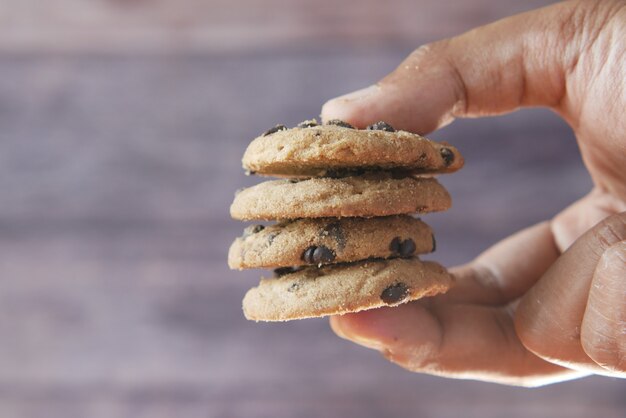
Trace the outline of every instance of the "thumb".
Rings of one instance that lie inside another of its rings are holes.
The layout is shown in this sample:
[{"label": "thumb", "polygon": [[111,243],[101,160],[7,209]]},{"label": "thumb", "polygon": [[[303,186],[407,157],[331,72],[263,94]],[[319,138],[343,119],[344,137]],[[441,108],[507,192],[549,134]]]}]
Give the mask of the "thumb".
[{"label": "thumb", "polygon": [[591,13],[585,4],[594,2],[567,2],[515,16],[475,29],[460,36],[420,47],[411,54],[390,74],[373,86],[328,101],[322,108],[321,116],[323,120],[342,119],[360,128],[382,119],[397,128],[419,133],[429,132],[450,122],[456,117],[475,117],[510,112],[521,106],[551,106],[561,102],[565,91],[564,70],[575,61],[578,53],[571,33],[576,33],[580,13]]},{"label": "thumb", "polygon": [[515,315],[515,325],[518,336],[526,348],[542,358],[558,364],[583,371],[607,374],[614,372],[626,373],[626,274],[626,211],[609,217],[584,234],[566,251],[559,258],[532,288],[522,298]]},{"label": "thumb", "polygon": [[594,274],[587,304],[581,328],[581,344],[586,354],[599,365],[612,372],[621,372],[626,377],[626,239],[608,248],[603,254]]}]

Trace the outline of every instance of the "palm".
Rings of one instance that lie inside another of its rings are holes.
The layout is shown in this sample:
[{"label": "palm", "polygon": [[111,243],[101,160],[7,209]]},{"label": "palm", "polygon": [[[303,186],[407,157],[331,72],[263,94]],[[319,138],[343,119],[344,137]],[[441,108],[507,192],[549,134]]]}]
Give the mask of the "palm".
[{"label": "palm", "polygon": [[556,109],[570,124],[575,132],[583,159],[596,186],[592,193],[556,217],[554,224],[555,239],[562,251],[583,233],[601,220],[612,214],[626,210],[626,138],[623,134],[626,130],[626,120],[623,116],[623,111],[626,107],[626,85],[618,80],[626,80],[626,67],[623,62],[626,55],[626,44],[614,40],[626,38],[626,8],[622,8],[597,34],[596,41],[590,48],[582,52],[577,64],[567,79],[568,86],[573,86]]}]

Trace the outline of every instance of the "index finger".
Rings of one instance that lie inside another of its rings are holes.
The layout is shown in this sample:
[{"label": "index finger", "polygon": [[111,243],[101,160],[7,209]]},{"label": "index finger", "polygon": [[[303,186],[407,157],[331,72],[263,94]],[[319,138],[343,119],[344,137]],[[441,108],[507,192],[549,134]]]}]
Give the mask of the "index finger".
[{"label": "index finger", "polygon": [[473,30],[457,37],[420,47],[402,62],[397,69],[373,86],[329,101],[322,108],[322,120],[342,119],[360,128],[382,119],[397,128],[423,134],[449,123],[456,117],[473,117],[506,113],[523,106],[558,106],[565,93],[565,69],[578,58],[578,45],[563,33],[575,33],[579,29],[573,16],[586,13],[585,2],[565,2],[534,11],[513,16]]}]

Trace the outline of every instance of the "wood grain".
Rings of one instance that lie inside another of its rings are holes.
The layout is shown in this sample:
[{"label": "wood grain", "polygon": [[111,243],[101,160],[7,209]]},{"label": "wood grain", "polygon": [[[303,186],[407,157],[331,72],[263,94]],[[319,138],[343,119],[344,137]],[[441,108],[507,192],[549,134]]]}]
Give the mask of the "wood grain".
[{"label": "wood grain", "polygon": [[450,3],[432,0],[392,0],[388,1],[364,0],[358,2],[307,0],[247,0],[235,2],[228,0],[89,0],[27,0],[11,1],[0,2],[0,51],[124,52],[129,53],[164,52],[213,52],[232,53],[238,51],[256,52],[268,49],[277,50],[328,47],[370,47],[394,44],[416,45],[417,41],[430,40],[453,35],[506,16],[552,3],[548,0],[529,0],[522,2],[511,0],[476,0]]},{"label": "wood grain", "polygon": [[[252,10],[222,2],[122,2],[49,1],[34,13],[34,1],[1,3],[2,33],[15,32],[10,39],[0,36],[0,213],[0,417],[103,417],[378,416],[556,417],[621,416],[626,406],[624,381],[592,378],[532,391],[410,374],[386,362],[379,355],[334,337],[323,319],[281,324],[255,324],[243,320],[240,305],[245,290],[257,282],[260,271],[230,272],[226,265],[226,248],[245,225],[228,219],[228,207],[236,189],[259,181],[243,175],[239,160],[248,141],[275,123],[293,124],[316,115],[325,99],[368,84],[385,74],[409,51],[401,38],[438,36],[437,29],[399,26],[388,39],[380,27],[369,35],[381,41],[360,49],[338,50],[330,39],[347,39],[339,32],[349,7],[340,3],[336,12],[312,2],[270,2],[282,22],[301,22],[262,40],[267,52],[260,54],[236,33],[244,25],[252,31],[263,17],[261,2],[247,4]],[[438,233],[438,250],[432,257],[447,265],[468,261],[491,243],[526,225],[548,218],[589,190],[591,183],[582,164],[569,128],[548,111],[528,110],[496,119],[459,121],[433,135],[457,145],[468,161],[461,174],[441,178],[455,200],[450,212],[423,217]],[[202,43],[205,52],[156,53],[143,36],[168,37],[178,21],[219,21],[224,34],[226,54]],[[464,16],[433,2],[418,3],[421,14],[436,13],[465,27],[536,3],[474,1],[475,11]],[[395,9],[367,1],[368,9],[352,11],[358,20],[378,24],[377,11],[390,16],[416,10],[416,2],[398,2]],[[118,28],[137,26],[137,33],[115,31],[114,16],[126,13]],[[290,49],[302,39],[320,41],[316,48]],[[127,55],[122,40],[150,54]],[[320,27],[307,21],[331,18],[337,12],[336,22]],[[57,45],[43,37],[65,30]],[[72,39],[88,27],[95,38]],[[103,54],[81,50],[91,40]],[[26,21],[42,25],[41,31],[24,27]],[[285,33],[297,33],[303,38],[284,39]],[[353,34],[373,29],[356,25]],[[54,6],[75,6],[72,12]]]}]

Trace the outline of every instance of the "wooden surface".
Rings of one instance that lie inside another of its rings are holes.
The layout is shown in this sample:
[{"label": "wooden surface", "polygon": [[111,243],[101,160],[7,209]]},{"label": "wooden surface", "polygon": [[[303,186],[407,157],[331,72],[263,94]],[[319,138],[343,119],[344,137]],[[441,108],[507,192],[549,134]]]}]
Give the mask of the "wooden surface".
[{"label": "wooden surface", "polygon": [[[69,35],[56,46],[45,34],[78,31],[80,13],[74,16],[74,29],[58,24],[70,9],[33,12],[34,0],[1,4],[1,17],[21,16],[0,31],[22,33],[22,41],[0,37],[0,222],[0,417],[304,417],[327,416],[362,417],[399,416],[442,417],[619,417],[626,409],[626,383],[614,379],[590,378],[532,391],[411,374],[386,362],[376,353],[336,338],[322,319],[280,324],[255,324],[244,320],[239,306],[245,290],[255,284],[261,272],[230,272],[226,265],[226,248],[245,226],[227,218],[234,190],[259,180],[243,176],[239,161],[248,140],[279,121],[291,125],[316,115],[326,98],[369,84],[393,68],[408,51],[409,34],[415,35],[415,45],[447,31],[453,33],[521,8],[519,1],[475,1],[473,14],[442,9],[441,2],[420,2],[418,16],[433,11],[445,21],[444,28],[401,26],[388,37],[378,28],[361,43],[358,38],[380,11],[405,21],[402,11],[416,13],[416,2],[368,2],[345,29],[322,38],[316,25],[281,27],[297,16],[310,15],[314,22],[331,13],[316,2],[271,2],[281,29],[295,34],[290,46],[284,31],[262,37],[263,53],[236,39],[253,39],[244,31],[261,26],[270,32],[271,20],[263,26],[254,16],[268,17],[268,8],[257,1],[235,6],[233,2],[181,2],[180,10],[166,1],[91,2],[102,10],[90,16],[102,32],[114,18],[146,20],[135,34],[118,35],[146,53],[131,54],[109,33],[100,32],[91,52]],[[591,183],[583,167],[569,128],[554,115],[542,110],[528,110],[497,119],[460,121],[433,135],[459,146],[468,162],[462,173],[442,178],[455,200],[451,211],[425,217],[438,234],[438,250],[433,257],[448,265],[468,261],[491,243],[524,226],[548,218],[589,190]],[[176,13],[186,13],[192,21],[219,20],[231,52],[214,49],[207,40],[155,52],[147,36],[164,37],[177,25]],[[25,25],[29,18],[48,28],[39,32]],[[336,29],[349,9],[340,5]],[[76,4],[85,2],[55,0],[45,4]],[[359,47],[338,48],[341,42]],[[297,47],[301,35],[306,48]],[[542,2],[525,3],[525,9]]]},{"label": "wooden surface", "polygon": [[512,0],[478,0],[451,2],[428,0],[370,0],[348,1],[314,0],[108,0],[4,0],[0,5],[0,50],[11,50],[90,52],[94,51],[139,53],[173,51],[182,52],[257,52],[265,50],[300,50],[311,47],[327,48],[331,45],[366,48],[402,43],[412,46],[417,38],[421,41],[453,35],[517,12],[528,10],[554,2],[545,0],[527,0],[523,2]]}]

